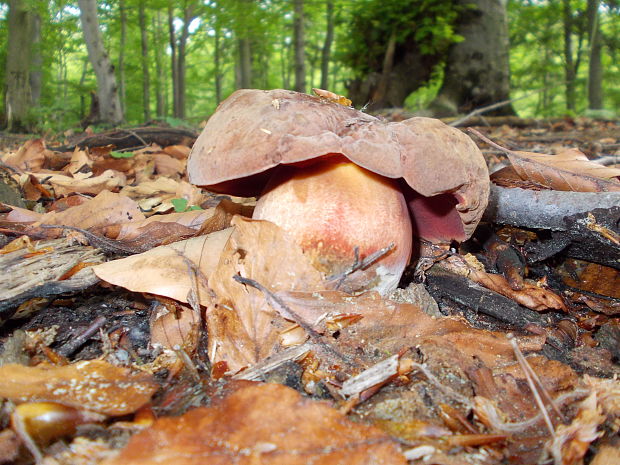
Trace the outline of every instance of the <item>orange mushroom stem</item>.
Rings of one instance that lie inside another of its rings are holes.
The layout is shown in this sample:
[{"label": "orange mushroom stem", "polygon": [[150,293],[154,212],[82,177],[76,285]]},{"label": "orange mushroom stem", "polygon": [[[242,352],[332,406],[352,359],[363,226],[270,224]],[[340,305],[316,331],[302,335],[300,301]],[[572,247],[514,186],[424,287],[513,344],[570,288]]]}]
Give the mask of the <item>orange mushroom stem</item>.
[{"label": "orange mushroom stem", "polygon": [[271,221],[287,231],[309,256],[314,266],[328,276],[344,275],[355,267],[356,263],[388,246],[393,245],[392,249],[384,256],[364,268],[354,271],[343,280],[343,289],[348,291],[372,289],[385,294],[396,288],[403,272],[410,258],[412,245],[412,228],[406,201],[396,180],[386,178],[359,166],[342,156],[334,154],[314,161],[309,167],[307,162],[300,165],[283,165],[278,168],[267,185],[256,206],[253,218]]}]

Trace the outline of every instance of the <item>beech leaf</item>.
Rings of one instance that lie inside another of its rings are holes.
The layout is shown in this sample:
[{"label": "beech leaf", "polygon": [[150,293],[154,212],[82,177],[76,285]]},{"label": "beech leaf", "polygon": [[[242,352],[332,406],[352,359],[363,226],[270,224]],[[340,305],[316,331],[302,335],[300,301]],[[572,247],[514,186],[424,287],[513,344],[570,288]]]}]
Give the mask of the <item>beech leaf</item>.
[{"label": "beech leaf", "polygon": [[148,465],[158,463],[181,465],[227,465],[233,463],[240,465],[304,465],[312,463],[324,465],[384,463],[394,465],[407,463],[396,442],[379,429],[351,421],[326,403],[313,401],[303,397],[293,389],[277,384],[259,384],[248,382],[236,382],[236,390],[222,399],[214,399],[210,407],[197,408],[178,418],[161,418],[150,428],[135,435],[118,457],[104,462],[103,465]]}]

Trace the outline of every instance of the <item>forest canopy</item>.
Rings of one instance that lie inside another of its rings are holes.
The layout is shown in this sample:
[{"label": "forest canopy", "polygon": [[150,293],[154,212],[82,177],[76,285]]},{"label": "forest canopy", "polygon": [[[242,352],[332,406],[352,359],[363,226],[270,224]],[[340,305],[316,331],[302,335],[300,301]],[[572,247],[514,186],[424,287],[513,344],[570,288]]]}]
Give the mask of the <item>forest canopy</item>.
[{"label": "forest canopy", "polygon": [[[210,116],[219,102],[239,88],[284,88],[310,92],[314,86],[349,96],[357,107],[368,106],[369,112],[399,105],[411,111],[433,111],[435,115],[468,112],[506,99],[512,102],[498,110],[529,117],[570,116],[581,115],[613,117],[620,107],[620,5],[616,1],[576,0],[551,1],[513,0],[508,5],[502,0],[355,0],[185,0],[179,3],[165,0],[70,1],[60,0],[11,0],[0,3],[0,78],[4,96],[0,119],[9,130],[59,130],[92,124],[141,124],[154,120],[177,124],[196,124]],[[498,39],[487,37],[488,24],[499,24]],[[475,62],[479,54],[486,57],[476,69],[462,67],[460,63]],[[117,108],[103,119],[101,108],[118,101]],[[99,50],[90,46],[96,42],[99,35]],[[92,63],[105,63],[97,70]],[[503,87],[493,92],[487,87]],[[94,20],[97,27],[87,30]],[[455,81],[464,88],[455,89]]]}]

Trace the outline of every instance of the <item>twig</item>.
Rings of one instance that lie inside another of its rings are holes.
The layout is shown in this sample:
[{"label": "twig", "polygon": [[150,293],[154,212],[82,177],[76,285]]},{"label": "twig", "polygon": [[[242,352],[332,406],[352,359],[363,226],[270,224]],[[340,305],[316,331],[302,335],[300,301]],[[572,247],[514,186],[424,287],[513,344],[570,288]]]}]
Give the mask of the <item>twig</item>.
[{"label": "twig", "polygon": [[340,287],[346,278],[353,273],[361,269],[365,269],[380,259],[396,247],[393,242],[386,246],[376,251],[361,260],[359,256],[359,246],[354,246],[354,263],[347,269],[340,273],[327,277],[327,281],[337,281],[336,290]]},{"label": "twig", "polygon": [[320,347],[329,352],[350,366],[357,365],[335,349],[325,341],[323,336],[315,330],[294,311],[290,308],[279,298],[267,288],[258,282],[252,279],[243,277],[236,274],[232,276],[234,280],[240,283],[254,288],[262,292],[275,309],[284,317],[293,321],[299,325],[308,335],[312,341]]},{"label": "twig", "polygon": [[472,128],[467,128],[467,130],[478,137],[489,145],[496,148],[506,154],[510,155],[521,156],[517,152],[513,151],[502,146],[494,142],[490,139],[478,131]]},{"label": "twig", "polygon": [[44,229],[61,229],[75,231],[84,235],[88,240],[91,246],[98,248],[108,253],[117,253],[129,255],[137,254],[142,252],[142,250],[121,244],[117,241],[106,238],[93,233],[87,230],[73,226],[59,225],[42,224],[38,226]]},{"label": "twig", "polygon": [[528,385],[543,416],[552,438],[556,438],[554,427],[549,416],[546,408],[534,383],[534,379],[531,375],[532,370],[522,353],[514,337],[509,334],[508,337],[516,357],[525,374]]},{"label": "twig", "polygon": [[190,373],[195,382],[200,383],[200,375],[195,365],[189,356],[184,348],[177,344],[175,344],[172,349],[180,360],[182,361],[185,367]]},{"label": "twig", "polygon": [[58,354],[67,357],[74,353],[76,351],[93,335],[107,322],[106,318],[102,316],[99,316],[83,331],[74,338],[63,345],[57,350]]},{"label": "twig", "polygon": [[474,110],[468,114],[458,120],[451,123],[449,125],[454,127],[458,126],[472,117],[473,117],[491,110],[505,106],[512,103],[523,99],[528,98],[534,95],[550,88],[551,87],[545,87],[533,91],[520,97],[505,100],[491,104],[487,106],[481,107]]}]

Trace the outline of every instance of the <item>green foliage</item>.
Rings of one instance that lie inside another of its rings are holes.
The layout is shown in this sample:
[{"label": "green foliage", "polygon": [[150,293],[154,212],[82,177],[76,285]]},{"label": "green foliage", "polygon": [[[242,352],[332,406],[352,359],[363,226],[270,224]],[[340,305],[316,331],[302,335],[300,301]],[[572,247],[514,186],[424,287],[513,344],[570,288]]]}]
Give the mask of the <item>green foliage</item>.
[{"label": "green foliage", "polygon": [[357,2],[349,18],[349,26],[341,38],[341,59],[359,75],[364,75],[371,71],[381,70],[389,38],[394,34],[397,44],[405,45],[409,48],[416,48],[423,55],[445,54],[449,45],[463,39],[455,33],[455,24],[461,9],[451,0],[366,0]]},{"label": "green foliage", "polygon": [[[517,100],[514,105],[520,115],[524,117],[545,117],[568,114],[566,109],[563,13],[562,2],[523,0],[509,3],[511,86],[513,90],[511,96]],[[604,78],[603,82],[606,108],[613,111],[620,107],[620,68],[612,56],[620,49],[620,21],[618,8],[607,6],[599,10],[602,34],[608,53],[603,55]],[[587,22],[585,16],[586,0],[571,0],[569,4],[572,12],[573,32],[572,36],[573,48],[573,59],[578,65],[576,77],[577,102],[576,115],[584,114],[587,106],[588,52],[587,35]]]},{"label": "green foliage", "polygon": [[125,158],[131,158],[135,155],[134,154],[133,152],[123,152],[113,151],[109,153],[112,158],[115,158],[120,159]]},{"label": "green foliage", "polygon": [[[146,13],[148,52],[147,61],[150,78],[150,108],[153,118],[174,126],[195,125],[209,116],[217,107],[216,76],[221,79],[221,98],[225,98],[236,89],[238,80],[239,38],[248,37],[251,41],[253,74],[252,85],[259,88],[291,88],[293,84],[292,0],[187,0],[180,2],[165,0],[123,0],[127,17],[125,47],[121,50],[119,1],[100,0],[99,18],[108,53],[119,77],[119,56],[123,51],[126,122],[131,125],[144,123],[143,116],[141,33],[138,20],[139,4],[143,2]],[[393,34],[397,43],[396,58],[412,51],[424,56],[444,54],[449,46],[461,39],[455,32],[455,25],[461,12],[454,1],[447,0],[335,0],[336,34],[330,66],[329,90],[344,95],[346,81],[382,68],[388,41]],[[90,94],[98,88],[82,35],[76,0],[29,0],[42,19],[41,50],[42,93],[39,106],[31,110],[40,131],[60,132],[78,125],[90,112]],[[509,3],[510,49],[512,88],[511,97],[520,98],[514,105],[522,116],[549,116],[565,114],[562,2],[547,0],[514,0]],[[604,1],[599,11],[603,42],[604,101],[606,110],[617,111],[620,105],[620,7]],[[172,83],[168,23],[169,4],[177,34],[183,23],[184,6],[191,5],[196,18],[191,22],[186,53],[186,121],[172,118]],[[326,33],[326,0],[305,0],[306,67],[308,88],[319,87],[321,75],[321,53]],[[583,114],[587,106],[588,53],[585,0],[569,0],[573,15],[573,57],[579,64],[576,77],[577,114]],[[428,85],[412,94],[405,103],[409,109],[420,110],[432,100],[441,83],[441,68],[437,66]],[[7,2],[0,3],[0,88],[6,88],[5,65],[8,38],[6,24]],[[220,66],[215,65],[216,35]]]},{"label": "green foliage", "polygon": [[170,200],[175,210],[175,212],[180,213],[188,211],[203,210],[200,206],[193,205],[188,207],[188,200],[185,198],[175,198]]}]

